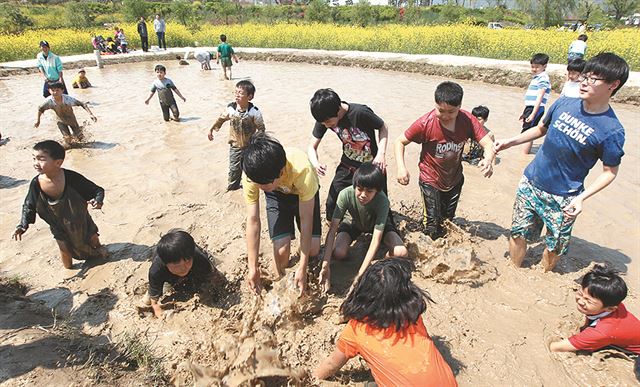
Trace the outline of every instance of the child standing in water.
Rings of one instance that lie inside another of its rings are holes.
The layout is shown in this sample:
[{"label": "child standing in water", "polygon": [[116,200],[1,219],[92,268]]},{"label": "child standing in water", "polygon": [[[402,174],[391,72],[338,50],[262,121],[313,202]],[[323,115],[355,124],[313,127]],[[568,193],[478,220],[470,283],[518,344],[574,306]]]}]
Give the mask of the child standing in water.
[{"label": "child standing in water", "polygon": [[[223,69],[224,73],[224,79],[228,80],[232,79],[231,66],[232,68],[232,58],[238,64],[238,59],[234,52],[233,48],[226,42],[227,38],[223,33],[220,37],[221,44],[218,46],[216,54],[216,63],[220,63]],[[229,74],[227,77],[227,68],[229,70]]]},{"label": "child standing in water", "polygon": [[172,90],[186,103],[186,98],[182,96],[182,95],[173,82],[168,78],[166,78],[166,68],[162,65],[155,65],[155,71],[157,78],[153,83],[151,89],[150,94],[144,103],[148,105],[151,98],[152,98],[156,91],[158,91],[158,95],[161,109],[162,109],[163,117],[167,123],[170,119],[170,110],[173,115],[173,121],[179,121],[179,112]]},{"label": "child standing in water", "polygon": [[257,132],[265,132],[265,127],[262,115],[258,108],[250,102],[253,98],[255,93],[255,86],[247,80],[236,83],[235,102],[231,102],[209,130],[208,138],[211,142],[214,138],[213,131],[219,131],[223,123],[230,120],[229,141],[229,158],[228,191],[236,190],[241,188],[242,166],[242,151],[248,144],[252,136]]},{"label": "child standing in water", "polygon": [[390,258],[375,263],[368,267],[340,308],[342,315],[349,321],[337,341],[337,347],[331,355],[321,363],[314,372],[314,376],[320,379],[327,379],[340,369],[349,359],[359,355],[364,359],[370,368],[376,383],[381,386],[435,386],[442,387],[458,385],[449,366],[441,355],[427,332],[421,316],[426,309],[427,301],[433,302],[428,294],[411,282],[411,262],[400,258]]},{"label": "child standing in water", "polygon": [[72,268],[72,258],[83,260],[106,257],[106,249],[100,244],[98,230],[87,210],[87,205],[91,205],[92,209],[102,209],[105,190],[76,172],[61,168],[65,155],[65,149],[58,143],[51,140],[36,143],[33,149],[34,167],[39,174],[31,182],[27,196],[24,202],[21,220],[13,235],[13,239],[20,240],[22,235],[35,220],[36,213],[47,223],[58,245],[63,266],[68,269]]},{"label": "child standing in water", "polygon": [[[57,82],[48,86],[52,96],[47,98],[43,104],[39,106],[37,120],[34,125],[37,129],[40,124],[40,119],[45,110],[52,109],[56,113],[58,120],[57,124],[59,129],[64,136],[65,142],[70,143],[72,138],[82,140],[83,136],[75,115],[73,111],[73,106],[81,106],[88,112],[92,120],[96,123],[97,119],[93,114],[86,103],[79,101],[72,97],[63,93],[64,89],[64,84]],[[73,137],[71,133],[73,131]]]}]

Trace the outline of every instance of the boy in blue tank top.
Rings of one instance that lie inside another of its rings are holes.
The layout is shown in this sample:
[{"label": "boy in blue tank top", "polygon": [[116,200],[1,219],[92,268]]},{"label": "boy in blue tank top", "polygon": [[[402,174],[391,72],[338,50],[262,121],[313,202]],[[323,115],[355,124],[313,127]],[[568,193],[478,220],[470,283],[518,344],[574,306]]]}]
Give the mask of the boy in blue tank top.
[{"label": "boy in blue tank top", "polygon": [[[610,99],[625,83],[629,74],[629,67],[625,60],[612,53],[601,53],[588,61],[580,77],[580,98],[562,97],[552,105],[543,121],[538,126],[509,139],[496,141],[495,148],[499,151],[546,136],[543,144],[533,160],[526,169],[518,187],[513,212],[509,250],[511,259],[515,266],[520,267],[526,252],[527,242],[539,238],[543,225],[547,227],[546,244],[541,263],[545,271],[551,271],[567,250],[575,218],[581,213],[583,201],[601,191],[615,179],[624,151],[625,131],[609,103]],[[598,160],[602,160],[604,171],[586,188],[583,181]]]}]

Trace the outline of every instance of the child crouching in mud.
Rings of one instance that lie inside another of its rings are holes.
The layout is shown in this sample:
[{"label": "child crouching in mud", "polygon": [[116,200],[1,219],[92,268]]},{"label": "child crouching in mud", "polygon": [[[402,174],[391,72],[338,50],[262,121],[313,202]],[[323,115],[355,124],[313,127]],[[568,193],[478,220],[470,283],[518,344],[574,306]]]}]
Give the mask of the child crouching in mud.
[{"label": "child crouching in mud", "polygon": [[349,359],[358,355],[362,356],[370,368],[376,383],[381,386],[436,386],[441,387],[458,386],[449,366],[436,348],[425,327],[421,315],[426,309],[427,301],[432,302],[428,294],[411,282],[411,262],[397,257],[379,261],[368,267],[340,308],[342,315],[349,320],[337,341],[337,347],[331,355],[321,363],[314,372],[314,376],[320,379],[327,379],[340,369]]},{"label": "child crouching in mud", "polygon": [[58,245],[63,266],[68,269],[72,269],[72,259],[88,260],[94,258],[105,258],[107,254],[106,249],[100,244],[98,230],[87,210],[87,203],[94,209],[101,209],[104,201],[104,189],[98,186],[78,173],[61,167],[65,157],[65,150],[61,144],[51,140],[38,142],[34,147],[33,157],[34,167],[39,173],[31,182],[27,196],[24,202],[21,220],[13,235],[13,239],[20,240],[22,235],[35,220],[36,213],[47,223]]},{"label": "child crouching in mud", "polygon": [[202,250],[196,245],[192,236],[184,230],[172,229],[160,239],[156,247],[156,253],[148,273],[149,283],[148,292],[143,299],[144,305],[150,305],[155,316],[161,318],[163,310],[160,300],[164,293],[171,291],[167,288],[190,293],[195,293],[210,283],[222,284],[226,281],[221,273],[212,266],[211,262]]}]

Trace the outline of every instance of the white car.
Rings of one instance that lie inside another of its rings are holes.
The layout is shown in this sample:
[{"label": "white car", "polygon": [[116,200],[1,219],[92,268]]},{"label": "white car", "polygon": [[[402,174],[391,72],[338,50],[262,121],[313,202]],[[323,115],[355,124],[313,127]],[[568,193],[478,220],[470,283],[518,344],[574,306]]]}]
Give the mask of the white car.
[{"label": "white car", "polygon": [[503,27],[501,23],[497,22],[489,22],[488,24],[488,28],[491,29],[503,29]]}]

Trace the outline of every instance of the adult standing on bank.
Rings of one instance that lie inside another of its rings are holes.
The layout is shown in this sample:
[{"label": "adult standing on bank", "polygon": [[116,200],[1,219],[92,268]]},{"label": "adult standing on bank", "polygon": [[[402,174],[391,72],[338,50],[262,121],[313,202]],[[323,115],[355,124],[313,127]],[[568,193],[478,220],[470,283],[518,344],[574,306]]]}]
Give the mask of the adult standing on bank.
[{"label": "adult standing on bank", "polygon": [[166,44],[165,37],[166,25],[164,20],[159,14],[155,16],[154,25],[154,29],[156,33],[158,40],[158,48],[160,49],[164,48],[166,51]]},{"label": "adult standing on bank", "polygon": [[50,51],[50,47],[47,41],[44,40],[39,43],[41,51],[36,57],[38,69],[44,78],[43,95],[45,98],[50,96],[49,85],[52,83],[60,82],[64,86],[63,90],[63,94],[68,94],[66,86],[63,77],[63,66],[59,57]]},{"label": "adult standing on bank", "polygon": [[140,17],[140,19],[137,25],[137,30],[140,36],[141,42],[141,44],[143,52],[147,52],[148,50],[148,32],[146,22],[144,17]]}]

